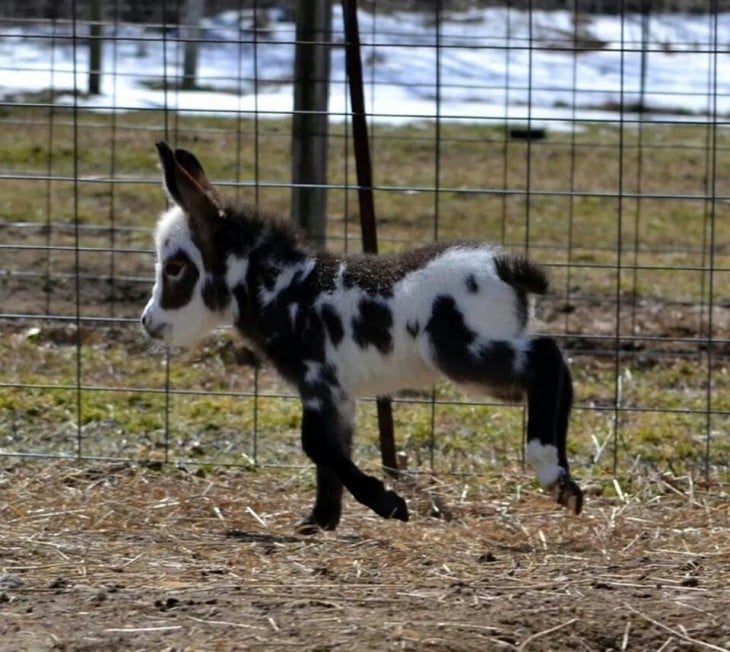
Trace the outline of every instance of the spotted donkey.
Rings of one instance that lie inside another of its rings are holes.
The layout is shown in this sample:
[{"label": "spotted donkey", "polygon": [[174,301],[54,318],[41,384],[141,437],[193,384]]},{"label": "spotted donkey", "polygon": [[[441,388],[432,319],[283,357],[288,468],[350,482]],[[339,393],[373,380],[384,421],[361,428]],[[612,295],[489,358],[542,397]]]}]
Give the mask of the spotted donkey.
[{"label": "spotted donkey", "polygon": [[156,281],[141,321],[149,335],[173,345],[190,345],[218,325],[233,324],[251,348],[270,361],[285,380],[298,389],[303,407],[301,438],[304,451],[316,464],[316,498],[312,511],[300,524],[302,531],[335,528],[340,521],[343,486],[359,501],[384,518],[409,519],[405,501],[379,480],[362,472],[350,458],[356,398],[363,395],[386,395],[402,388],[429,385],[441,374],[463,386],[512,399],[526,394],[528,411],[526,456],[542,485],[561,504],[579,514],[583,492],[570,478],[565,443],[573,394],[570,373],[554,339],[526,334],[531,294],[544,294],[549,283],[538,265],[477,242],[439,243],[396,255],[336,255],[307,250],[290,224],[222,202],[194,154],[157,143],[166,190],[175,205],[162,215],[156,228]]}]

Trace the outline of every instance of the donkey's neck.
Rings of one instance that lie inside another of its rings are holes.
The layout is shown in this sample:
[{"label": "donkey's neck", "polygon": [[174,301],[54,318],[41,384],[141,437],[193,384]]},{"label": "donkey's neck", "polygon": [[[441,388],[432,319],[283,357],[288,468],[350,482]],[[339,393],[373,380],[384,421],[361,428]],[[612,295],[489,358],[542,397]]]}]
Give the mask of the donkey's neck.
[{"label": "donkey's neck", "polygon": [[232,291],[239,284],[254,285],[279,274],[291,263],[297,263],[311,255],[303,244],[296,228],[292,223],[262,215],[251,206],[236,210],[231,208],[227,209],[228,218],[218,223],[219,230],[216,235],[220,259],[226,262],[226,280]]},{"label": "donkey's neck", "polygon": [[289,328],[295,311],[305,307],[317,289],[317,256],[304,245],[293,225],[247,212],[236,216],[225,247],[227,251],[226,283],[234,299],[233,323],[242,335],[261,353],[267,354],[267,342],[276,337],[280,330]]}]

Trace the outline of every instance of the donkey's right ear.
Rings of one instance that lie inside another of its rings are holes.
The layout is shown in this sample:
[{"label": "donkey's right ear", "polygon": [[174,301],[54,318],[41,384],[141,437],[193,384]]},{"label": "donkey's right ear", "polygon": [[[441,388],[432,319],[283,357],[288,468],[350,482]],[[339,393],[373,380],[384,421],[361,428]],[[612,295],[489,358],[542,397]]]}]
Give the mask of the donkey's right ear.
[{"label": "donkey's right ear", "polygon": [[171,200],[180,206],[184,208],[183,201],[177,186],[176,171],[177,165],[173,151],[165,141],[158,141],[156,146],[160,163],[163,173],[163,179],[165,188]]},{"label": "donkey's right ear", "polygon": [[189,152],[180,149],[173,151],[165,141],[159,141],[156,145],[163,172],[164,184],[169,197],[187,213],[196,219],[201,218],[205,219],[210,218],[225,217],[222,202],[217,192],[205,175],[203,168],[195,157]]}]

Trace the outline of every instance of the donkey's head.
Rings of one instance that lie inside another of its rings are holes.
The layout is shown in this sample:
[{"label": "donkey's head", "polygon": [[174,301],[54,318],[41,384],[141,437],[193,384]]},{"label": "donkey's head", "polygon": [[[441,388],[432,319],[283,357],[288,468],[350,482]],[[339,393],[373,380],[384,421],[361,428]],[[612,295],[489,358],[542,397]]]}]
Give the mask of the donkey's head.
[{"label": "donkey's head", "polygon": [[155,232],[156,262],[156,278],[151,297],[141,317],[143,326],[149,335],[170,344],[184,346],[192,344],[207,334],[213,328],[225,322],[230,301],[230,295],[225,284],[225,262],[221,257],[218,247],[226,216],[220,197],[207,178],[201,165],[192,153],[179,149],[174,151],[163,141],[157,145],[166,190],[174,205],[161,216]]}]

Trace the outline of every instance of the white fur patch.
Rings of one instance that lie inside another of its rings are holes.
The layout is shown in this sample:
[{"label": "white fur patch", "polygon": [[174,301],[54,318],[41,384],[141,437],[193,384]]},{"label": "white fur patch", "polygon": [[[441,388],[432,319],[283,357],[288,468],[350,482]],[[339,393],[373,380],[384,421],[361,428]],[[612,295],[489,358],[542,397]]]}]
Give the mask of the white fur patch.
[{"label": "white fur patch", "polygon": [[[441,295],[453,297],[467,327],[480,336],[482,340],[501,340],[512,339],[521,334],[522,328],[516,307],[516,298],[514,290],[498,278],[494,270],[494,251],[490,248],[462,248],[457,247],[448,250],[432,260],[423,268],[406,275],[395,287],[395,310],[406,310],[410,319],[423,323],[430,315],[434,299]],[[478,292],[468,292],[465,280],[467,276],[472,276],[478,287]]]},{"label": "white fur patch", "polygon": [[154,237],[157,254],[161,254],[166,240],[176,239],[190,240],[190,231],[183,211],[179,206],[175,205],[162,214],[157,224]]},{"label": "white fur patch", "polygon": [[261,300],[264,305],[270,303],[280,292],[291,284],[295,276],[300,273],[300,280],[304,280],[313,270],[316,264],[314,259],[309,258],[302,262],[297,264],[284,267],[278,275],[276,279],[274,287],[271,291],[262,287],[259,293]]},{"label": "white fur patch", "polygon": [[542,487],[548,488],[555,484],[563,472],[563,469],[559,466],[558,461],[557,448],[552,445],[545,445],[535,439],[527,444],[525,453],[527,461],[531,464]]},{"label": "white fur patch", "polygon": [[322,411],[323,405],[322,400],[318,398],[305,399],[302,404],[304,408],[309,410],[318,411],[318,412]]},{"label": "white fur patch", "polygon": [[305,374],[305,383],[309,384],[313,384],[317,382],[321,378],[321,374],[322,364],[317,362],[309,361],[305,361],[305,365],[307,370]]},{"label": "white fur patch", "polygon": [[247,275],[249,264],[248,258],[243,258],[233,255],[229,255],[226,261],[226,283],[229,288],[233,288],[240,283],[244,283]]}]

